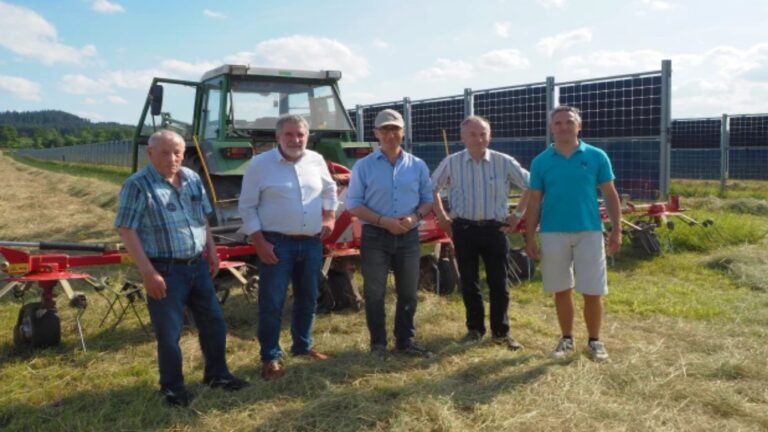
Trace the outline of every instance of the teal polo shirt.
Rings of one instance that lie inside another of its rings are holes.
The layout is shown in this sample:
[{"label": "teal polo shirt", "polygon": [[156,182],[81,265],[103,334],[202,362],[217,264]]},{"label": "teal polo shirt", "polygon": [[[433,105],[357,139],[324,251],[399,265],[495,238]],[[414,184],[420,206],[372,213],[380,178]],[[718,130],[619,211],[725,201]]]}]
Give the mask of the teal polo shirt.
[{"label": "teal polo shirt", "polygon": [[600,185],[615,178],[609,158],[605,152],[580,140],[578,147],[568,159],[557,152],[553,143],[532,161],[530,173],[530,189],[543,192],[540,222],[540,232],[561,232],[602,231],[603,227],[599,212],[597,190]]}]

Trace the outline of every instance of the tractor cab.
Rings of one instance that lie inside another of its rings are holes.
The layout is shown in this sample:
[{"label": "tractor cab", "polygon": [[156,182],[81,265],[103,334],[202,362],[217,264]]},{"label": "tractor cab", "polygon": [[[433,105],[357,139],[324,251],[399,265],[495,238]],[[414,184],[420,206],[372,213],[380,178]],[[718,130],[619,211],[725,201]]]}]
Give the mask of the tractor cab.
[{"label": "tractor cab", "polygon": [[311,71],[257,68],[239,65],[225,65],[204,73],[200,82],[155,78],[150,89],[135,136],[133,170],[138,169],[138,155],[152,133],[162,128],[177,131],[186,141],[184,165],[200,173],[215,211],[215,217],[210,221],[212,226],[240,226],[237,205],[245,167],[253,155],[276,147],[275,131],[276,121],[283,114],[299,114],[309,122],[310,132],[308,147],[320,153],[328,160],[351,168],[355,161],[370,153],[374,148],[374,144],[354,141],[355,129],[340,99],[337,82],[341,77],[341,71]]}]

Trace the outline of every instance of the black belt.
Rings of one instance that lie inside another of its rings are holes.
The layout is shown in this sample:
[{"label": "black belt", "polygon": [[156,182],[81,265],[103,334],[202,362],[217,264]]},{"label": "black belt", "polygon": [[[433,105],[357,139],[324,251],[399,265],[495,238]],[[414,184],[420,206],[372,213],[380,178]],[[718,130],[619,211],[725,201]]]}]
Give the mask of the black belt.
[{"label": "black belt", "polygon": [[461,218],[454,218],[453,221],[454,223],[472,226],[479,227],[486,227],[499,228],[507,225],[506,223],[495,220],[478,220],[478,221]]},{"label": "black belt", "polygon": [[294,240],[305,240],[316,239],[320,237],[320,233],[313,235],[304,235],[286,234],[278,232],[266,231],[262,231],[262,235],[268,235]]},{"label": "black belt", "polygon": [[197,264],[202,258],[202,253],[190,258],[149,258],[149,261],[156,264],[161,264],[182,265],[191,266]]}]

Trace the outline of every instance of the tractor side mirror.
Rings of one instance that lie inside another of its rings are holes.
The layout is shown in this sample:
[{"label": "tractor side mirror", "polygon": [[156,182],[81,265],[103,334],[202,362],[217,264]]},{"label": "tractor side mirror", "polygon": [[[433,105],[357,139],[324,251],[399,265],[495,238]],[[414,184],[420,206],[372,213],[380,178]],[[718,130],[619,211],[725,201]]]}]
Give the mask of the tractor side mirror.
[{"label": "tractor side mirror", "polygon": [[151,115],[156,116],[160,115],[162,110],[163,94],[163,86],[159,84],[154,84],[150,89],[149,95],[151,102]]}]

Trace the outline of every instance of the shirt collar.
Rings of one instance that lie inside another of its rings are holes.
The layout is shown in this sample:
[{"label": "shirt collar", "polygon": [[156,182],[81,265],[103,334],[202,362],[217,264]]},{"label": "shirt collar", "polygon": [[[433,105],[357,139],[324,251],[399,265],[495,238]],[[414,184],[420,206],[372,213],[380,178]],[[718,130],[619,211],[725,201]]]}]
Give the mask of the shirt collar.
[{"label": "shirt collar", "polygon": [[[471,157],[471,156],[468,150],[464,149],[466,150],[463,150],[462,161],[466,163],[466,162],[475,160]],[[490,151],[489,149],[486,149],[483,156],[482,160],[487,161],[485,162],[490,162],[491,158]]]},{"label": "shirt collar", "polygon": [[[580,139],[579,138],[579,143],[577,147],[574,151],[573,154],[577,153],[584,152],[585,148],[585,143]],[[559,155],[557,156],[562,156],[556,149],[555,143],[551,143],[550,145],[551,153],[552,156]]]},{"label": "shirt collar", "polygon": [[[388,157],[382,152],[380,148],[373,153],[373,154],[376,159],[383,159],[388,160]],[[401,160],[405,158],[406,152],[401,147],[401,150],[397,160]]]}]

